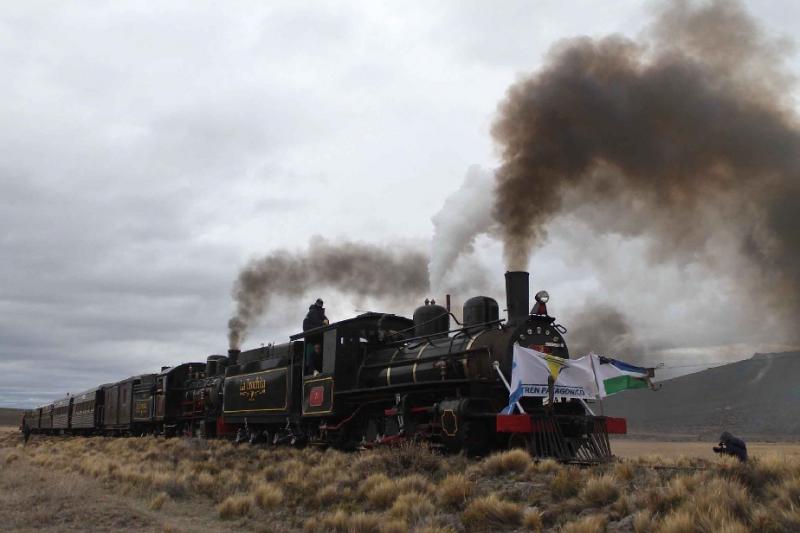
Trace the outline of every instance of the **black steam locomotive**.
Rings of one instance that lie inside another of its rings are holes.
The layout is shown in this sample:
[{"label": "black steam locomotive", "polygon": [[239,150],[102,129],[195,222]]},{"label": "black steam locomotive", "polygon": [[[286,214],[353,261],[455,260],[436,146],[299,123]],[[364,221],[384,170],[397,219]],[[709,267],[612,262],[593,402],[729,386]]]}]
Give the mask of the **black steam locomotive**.
[{"label": "black steam locomotive", "polygon": [[593,415],[582,401],[522,397],[520,414],[500,414],[508,402],[513,345],[520,345],[568,359],[563,327],[547,314],[547,292],[537,293],[534,308],[529,310],[528,272],[507,272],[507,320],[500,319],[498,302],[482,295],[465,301],[462,322],[452,329],[450,309],[429,302],[415,311],[413,318],[371,312],[295,335],[286,343],[207,357],[206,362],[186,363],[97,388],[25,413],[22,424],[33,432],[89,434],[145,434],[219,436],[266,445],[319,443],[349,449],[421,439],[445,449],[476,454],[509,447],[526,447],[534,456],[591,462],[610,458],[608,433],[625,432],[625,420]]}]

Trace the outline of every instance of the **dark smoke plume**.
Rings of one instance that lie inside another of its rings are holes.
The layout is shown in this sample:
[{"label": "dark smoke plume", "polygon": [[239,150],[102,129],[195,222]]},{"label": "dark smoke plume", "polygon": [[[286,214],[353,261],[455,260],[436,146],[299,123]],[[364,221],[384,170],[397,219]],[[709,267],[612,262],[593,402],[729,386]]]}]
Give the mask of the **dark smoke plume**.
[{"label": "dark smoke plume", "polygon": [[350,242],[331,243],[321,238],[312,238],[307,251],[300,253],[283,250],[277,250],[264,257],[252,260],[240,273],[233,289],[233,296],[236,302],[236,315],[229,320],[229,343],[231,348],[238,348],[249,330],[268,309],[271,299],[277,296],[302,296],[311,288],[328,287],[350,294],[397,300],[406,300],[424,295],[428,287],[427,257],[423,253],[401,246],[385,247],[376,245]]},{"label": "dark smoke plume", "polygon": [[782,71],[786,43],[768,39],[737,2],[714,1],[701,4],[679,1],[668,3],[642,38],[636,41],[617,36],[600,39],[578,38],[557,45],[540,71],[510,87],[491,132],[501,149],[502,163],[497,171],[493,214],[499,224],[509,269],[525,269],[532,250],[545,240],[548,221],[560,214],[577,213],[582,205],[604,222],[597,230],[652,237],[654,257],[701,262],[721,230],[733,235],[738,243],[721,269],[739,276],[745,289],[759,293],[766,302],[796,313],[800,292],[800,224],[796,221],[800,200],[800,132],[790,99],[791,77]]},{"label": "dark smoke plume", "polygon": [[620,357],[630,362],[636,362],[645,351],[624,316],[615,308],[597,301],[589,302],[581,311],[571,318],[570,322],[574,324],[569,331],[569,350],[573,357],[580,357],[592,351],[600,355]]}]

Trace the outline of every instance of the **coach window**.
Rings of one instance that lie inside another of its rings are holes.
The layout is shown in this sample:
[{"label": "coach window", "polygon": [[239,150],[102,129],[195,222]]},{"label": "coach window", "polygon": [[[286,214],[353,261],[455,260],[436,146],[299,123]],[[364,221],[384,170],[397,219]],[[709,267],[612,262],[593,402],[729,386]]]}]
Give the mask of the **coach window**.
[{"label": "coach window", "polygon": [[303,374],[308,377],[316,375],[322,371],[323,365],[323,338],[319,335],[315,335],[304,338],[304,345],[303,368]]},{"label": "coach window", "polygon": [[338,334],[336,329],[325,331],[323,339],[323,368],[322,370],[323,374],[333,374],[335,369],[335,360],[337,352]]}]

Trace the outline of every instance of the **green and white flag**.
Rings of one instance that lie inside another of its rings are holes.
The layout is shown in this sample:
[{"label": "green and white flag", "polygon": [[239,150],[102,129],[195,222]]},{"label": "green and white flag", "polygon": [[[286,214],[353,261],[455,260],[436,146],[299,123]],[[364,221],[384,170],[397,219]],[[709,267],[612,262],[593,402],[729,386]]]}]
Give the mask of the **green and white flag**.
[{"label": "green and white flag", "polygon": [[618,360],[601,356],[594,354],[589,354],[593,359],[594,370],[596,375],[598,388],[601,398],[624,390],[651,387],[652,369],[642,367],[638,367]]}]

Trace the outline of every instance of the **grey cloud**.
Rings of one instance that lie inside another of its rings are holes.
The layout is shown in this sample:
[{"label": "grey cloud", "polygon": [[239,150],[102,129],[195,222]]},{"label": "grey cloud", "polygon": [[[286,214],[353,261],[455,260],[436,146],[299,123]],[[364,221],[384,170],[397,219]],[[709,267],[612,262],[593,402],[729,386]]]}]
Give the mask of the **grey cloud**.
[{"label": "grey cloud", "polygon": [[[473,6],[410,4],[401,9],[376,3],[334,6],[253,3],[222,8],[186,2],[167,5],[115,4],[83,6],[27,2],[4,5],[0,35],[0,241],[0,404],[28,405],[167,364],[196,359],[225,348],[226,321],[234,310],[229,288],[247,259],[306,242],[316,233],[334,241],[355,240],[389,245],[428,242],[431,216],[462,180],[464,169],[474,162],[491,169],[496,163],[488,129],[497,101],[518,72],[529,71],[554,39],[624,26],[640,27],[639,7],[621,3],[598,23],[595,7],[584,12],[555,3],[523,8],[512,5],[489,11]],[[597,285],[611,287],[624,282],[614,271],[597,274],[586,261],[564,259],[584,244],[579,236],[550,250],[556,257],[535,259],[534,280],[556,287],[563,323]],[[447,282],[461,300],[475,290],[501,296],[502,269],[494,243],[478,238],[469,260],[456,264]],[[253,344],[284,339],[298,327],[308,303],[287,299],[250,334]],[[666,314],[642,298],[619,308],[634,328],[648,336]],[[375,298],[325,291],[332,316],[343,318],[358,308],[381,305]],[[702,333],[691,333],[676,346],[704,341]],[[470,276],[484,269],[487,288]],[[412,311],[407,304],[386,311]],[[753,242],[760,243],[758,228],[753,227]],[[681,319],[692,315],[681,306]]]}]

